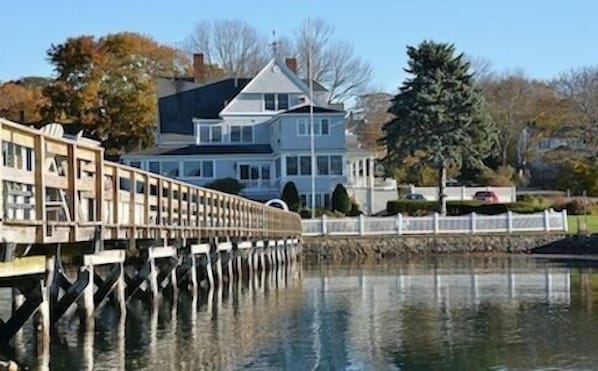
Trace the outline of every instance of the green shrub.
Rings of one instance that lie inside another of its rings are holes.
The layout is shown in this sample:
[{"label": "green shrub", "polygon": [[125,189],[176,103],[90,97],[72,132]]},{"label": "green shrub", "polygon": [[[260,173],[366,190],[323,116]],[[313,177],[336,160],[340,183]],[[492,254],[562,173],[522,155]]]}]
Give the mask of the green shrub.
[{"label": "green shrub", "polygon": [[291,181],[286,183],[282,191],[281,198],[287,205],[291,211],[298,211],[301,203],[300,198],[298,191],[294,182]]},{"label": "green shrub", "polygon": [[512,167],[508,166],[499,166],[497,170],[487,169],[478,177],[478,181],[483,184],[490,186],[513,186],[513,180],[515,177],[515,171]]},{"label": "green shrub", "polygon": [[598,163],[595,161],[584,159],[568,159],[561,164],[558,177],[556,182],[559,189],[568,189],[575,194],[581,194],[585,191],[589,195],[594,195],[598,196]]},{"label": "green shrub", "polygon": [[232,178],[220,178],[222,179],[217,179],[210,183],[204,187],[227,193],[237,195],[242,191],[245,186],[240,182],[236,179]]},{"label": "green shrub", "polygon": [[355,216],[359,216],[362,212],[361,213],[360,207],[356,202],[352,201],[350,210],[346,215],[351,217]]},{"label": "green shrub", "polygon": [[428,215],[438,211],[438,202],[434,201],[423,201],[415,200],[411,201],[405,200],[398,200],[394,201],[387,201],[387,214],[392,215],[400,214],[398,213],[405,214],[411,216],[419,216]]},{"label": "green shrub", "polygon": [[[549,206],[533,204],[525,202],[505,203],[484,203],[480,201],[475,201],[451,201],[447,202],[447,214],[456,216],[474,213],[485,215],[496,215],[506,213],[508,210],[516,213],[531,213],[540,212],[548,208]],[[399,213],[411,216],[418,216],[429,215],[438,212],[438,202],[434,201],[406,201],[401,200],[397,201],[389,201],[387,204],[387,213],[390,215],[395,215]]]},{"label": "green shrub", "polygon": [[338,184],[335,188],[332,194],[332,209],[340,212],[346,215],[350,211],[352,207],[352,203],[347,192],[345,188],[342,184]]},{"label": "green shrub", "polygon": [[[345,216],[345,215],[337,211],[332,211],[325,209],[321,208],[317,208],[315,214],[316,218],[318,218],[324,215],[331,218],[341,218]],[[311,209],[307,208],[303,208],[305,209],[300,210],[299,214],[302,219],[311,219]]]}]

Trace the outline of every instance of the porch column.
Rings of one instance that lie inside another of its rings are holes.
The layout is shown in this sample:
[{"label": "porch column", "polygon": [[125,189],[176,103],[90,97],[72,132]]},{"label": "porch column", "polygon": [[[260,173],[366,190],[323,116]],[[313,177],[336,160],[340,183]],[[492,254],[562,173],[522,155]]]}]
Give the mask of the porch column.
[{"label": "porch column", "polygon": [[374,192],[375,194],[374,185],[374,161],[373,157],[368,158],[369,165],[368,169],[369,177],[368,187],[369,189],[369,210],[370,214],[374,214]]}]

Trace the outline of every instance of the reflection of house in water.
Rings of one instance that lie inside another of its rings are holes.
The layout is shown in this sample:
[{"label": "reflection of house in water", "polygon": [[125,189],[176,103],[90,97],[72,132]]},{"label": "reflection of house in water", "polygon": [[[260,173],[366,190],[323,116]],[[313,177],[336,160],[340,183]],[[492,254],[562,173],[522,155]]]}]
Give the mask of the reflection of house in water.
[{"label": "reflection of house in water", "polygon": [[[481,323],[499,321],[502,331],[517,331],[521,323],[517,312],[528,303],[544,303],[551,306],[568,306],[571,295],[570,271],[564,268],[550,268],[532,271],[510,270],[506,269],[502,272],[475,270],[452,273],[447,270],[407,272],[395,271],[382,275],[378,272],[304,279],[305,299],[304,309],[296,319],[292,313],[290,322],[299,321],[311,325],[300,326],[300,331],[284,341],[266,364],[270,367],[280,367],[300,364],[306,369],[388,369],[389,357],[397,356],[402,359],[413,349],[428,349],[432,353],[446,351],[444,341],[467,342],[473,335],[474,329],[469,328],[479,315]],[[495,314],[496,319],[486,319]],[[497,333],[498,338],[504,335]]]}]

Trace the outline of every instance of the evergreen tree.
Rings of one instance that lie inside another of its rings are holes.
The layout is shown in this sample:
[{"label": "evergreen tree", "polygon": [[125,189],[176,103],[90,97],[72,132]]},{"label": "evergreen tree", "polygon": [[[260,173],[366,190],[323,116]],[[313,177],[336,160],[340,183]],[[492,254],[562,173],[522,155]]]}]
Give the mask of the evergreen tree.
[{"label": "evergreen tree", "polygon": [[408,47],[408,67],[405,71],[411,75],[406,79],[395,97],[389,112],[396,117],[382,127],[385,135],[382,140],[387,149],[387,160],[390,165],[399,166],[403,159],[409,156],[418,158],[424,163],[437,169],[439,173],[440,212],[446,215],[446,170],[448,166],[461,167],[463,163],[480,168],[484,167],[482,160],[490,155],[496,145],[496,132],[487,112],[483,98],[475,85],[467,63],[462,54],[456,56],[454,45],[425,41],[417,47]]},{"label": "evergreen tree", "polygon": [[350,212],[352,208],[352,203],[347,192],[345,188],[342,184],[338,184],[335,188],[332,194],[332,209],[338,211],[344,214],[346,214]]},{"label": "evergreen tree", "polygon": [[284,187],[281,195],[281,199],[285,202],[291,211],[297,212],[300,207],[300,197],[298,191],[294,182],[290,181],[291,182],[286,183]]}]

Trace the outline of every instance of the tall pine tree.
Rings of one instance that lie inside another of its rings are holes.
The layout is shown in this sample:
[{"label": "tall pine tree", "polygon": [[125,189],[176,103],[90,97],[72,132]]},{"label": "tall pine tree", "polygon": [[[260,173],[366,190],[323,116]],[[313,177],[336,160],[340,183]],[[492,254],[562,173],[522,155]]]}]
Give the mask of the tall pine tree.
[{"label": "tall pine tree", "polygon": [[460,167],[464,162],[471,166],[483,167],[483,160],[495,149],[496,133],[485,107],[484,100],[475,86],[468,64],[462,54],[456,55],[454,45],[425,41],[416,47],[408,47],[408,68],[404,70],[411,75],[405,80],[398,93],[393,99],[389,112],[396,117],[383,126],[384,136],[382,140],[387,148],[387,162],[397,166],[408,156],[418,157],[425,163],[439,170],[439,196],[441,214],[446,215],[446,168],[451,165]]}]

